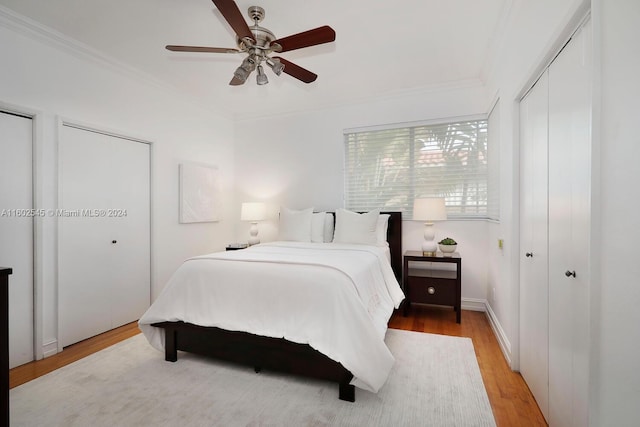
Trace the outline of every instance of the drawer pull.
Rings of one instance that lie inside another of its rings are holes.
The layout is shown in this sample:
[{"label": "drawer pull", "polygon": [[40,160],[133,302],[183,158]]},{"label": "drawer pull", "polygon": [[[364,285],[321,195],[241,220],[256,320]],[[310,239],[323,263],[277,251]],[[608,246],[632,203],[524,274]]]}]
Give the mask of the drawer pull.
[{"label": "drawer pull", "polygon": [[431,295],[435,294],[436,291],[434,287],[428,287],[427,289],[427,293]]}]

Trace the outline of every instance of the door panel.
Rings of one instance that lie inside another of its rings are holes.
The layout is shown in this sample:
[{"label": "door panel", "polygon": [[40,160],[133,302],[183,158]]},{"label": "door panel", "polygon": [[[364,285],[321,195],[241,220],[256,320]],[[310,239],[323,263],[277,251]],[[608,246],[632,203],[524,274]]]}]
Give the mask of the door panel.
[{"label": "door panel", "polygon": [[78,216],[61,216],[59,224],[60,265],[59,276],[60,337],[63,347],[137,319],[144,313],[150,302],[150,240],[149,217],[149,145],[143,143],[67,126],[62,126],[59,150],[60,166],[60,207],[66,212],[78,213]]},{"label": "door panel", "polygon": [[546,71],[521,102],[520,106],[521,178],[521,209],[520,300],[520,371],[533,394],[544,416],[548,419],[548,293],[547,272],[548,268],[547,213],[547,151],[548,129],[548,77]]},{"label": "door panel", "polygon": [[588,317],[589,273],[588,263],[589,245],[591,120],[590,61],[590,25],[586,26],[576,34],[549,68],[549,281],[550,327],[549,331],[550,425],[582,426],[588,424],[588,351],[589,321]]},{"label": "door panel", "polygon": [[[116,327],[139,319],[149,306],[150,302],[150,229],[149,225],[150,209],[149,190],[150,186],[149,153],[149,145],[127,141],[121,144],[112,164],[117,164],[117,174],[127,179],[110,180],[112,190],[117,197],[112,203],[120,216],[112,217],[112,239],[118,242],[111,245],[113,261],[112,278],[112,327]],[[126,208],[126,212],[117,211]]]},{"label": "door panel", "polygon": [[10,368],[18,366],[34,360],[33,315],[33,216],[25,212],[33,207],[32,164],[32,119],[7,113],[0,112],[0,132],[2,152],[0,156],[0,210],[4,211],[0,218],[0,265],[14,269],[9,281],[9,326]]}]

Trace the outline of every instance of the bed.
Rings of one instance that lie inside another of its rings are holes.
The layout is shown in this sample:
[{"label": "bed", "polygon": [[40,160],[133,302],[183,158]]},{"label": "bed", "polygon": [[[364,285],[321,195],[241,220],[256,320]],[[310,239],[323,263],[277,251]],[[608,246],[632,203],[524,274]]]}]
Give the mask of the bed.
[{"label": "bed", "polygon": [[[175,273],[161,294],[139,321],[140,328],[152,345],[165,353],[165,360],[176,362],[179,350],[213,357],[251,366],[259,373],[262,368],[337,382],[340,400],[355,401],[355,386],[375,392],[383,385],[394,361],[384,342],[387,322],[394,308],[398,308],[404,296],[399,286],[402,264],[401,250],[402,220],[400,212],[383,212],[387,217],[385,238],[389,246],[353,244],[346,242],[333,243],[303,242],[288,240],[256,245],[244,250],[217,253],[188,259]],[[337,214],[336,237],[340,227],[340,210]]]}]

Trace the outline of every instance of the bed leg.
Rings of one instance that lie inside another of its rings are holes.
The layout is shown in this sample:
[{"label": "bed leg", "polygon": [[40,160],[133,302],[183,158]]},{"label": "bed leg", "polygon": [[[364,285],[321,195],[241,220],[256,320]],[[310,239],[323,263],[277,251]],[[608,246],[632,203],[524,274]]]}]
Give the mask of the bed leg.
[{"label": "bed leg", "polygon": [[165,328],[165,361],[176,362],[177,360],[177,330],[170,328]]},{"label": "bed leg", "polygon": [[350,402],[355,402],[355,386],[350,384],[348,383],[350,382],[340,382],[339,385],[339,399],[342,400]]}]

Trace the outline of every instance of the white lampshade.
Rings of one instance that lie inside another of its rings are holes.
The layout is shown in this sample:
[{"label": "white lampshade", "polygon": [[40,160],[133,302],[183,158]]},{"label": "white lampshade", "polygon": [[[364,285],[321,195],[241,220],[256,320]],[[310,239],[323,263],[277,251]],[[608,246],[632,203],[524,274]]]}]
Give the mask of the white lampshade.
[{"label": "white lampshade", "polygon": [[418,220],[425,221],[424,238],[422,245],[422,250],[424,255],[435,256],[437,249],[437,245],[435,241],[435,232],[432,220],[433,221],[446,220],[447,216],[445,202],[444,198],[433,198],[420,198],[414,200],[413,219]]},{"label": "white lampshade", "polygon": [[419,198],[414,200],[413,215],[413,220],[430,221],[446,220],[447,216],[445,204],[445,199],[440,197],[431,197],[429,198]]},{"label": "white lampshade", "polygon": [[244,221],[252,221],[252,222],[264,220],[266,217],[266,205],[261,202],[246,202],[242,203],[241,210],[241,220]]}]

